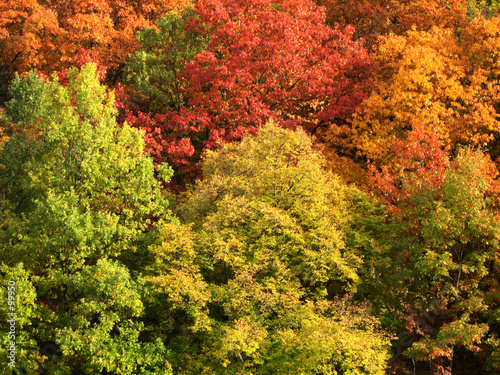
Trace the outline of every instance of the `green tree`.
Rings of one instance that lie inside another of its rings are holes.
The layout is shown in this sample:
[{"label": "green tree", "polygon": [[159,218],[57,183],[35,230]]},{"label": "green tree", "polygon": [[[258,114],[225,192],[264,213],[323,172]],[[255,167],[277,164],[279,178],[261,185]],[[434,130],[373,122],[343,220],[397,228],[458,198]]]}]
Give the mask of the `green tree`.
[{"label": "green tree", "polygon": [[208,40],[208,33],[200,29],[189,29],[186,24],[190,18],[194,16],[194,9],[186,8],[179,14],[173,11],[167,14],[158,21],[156,27],[142,30],[137,35],[137,40],[142,47],[130,56],[124,73],[126,80],[134,84],[138,92],[146,96],[150,110],[162,113],[172,110],[178,110],[185,105],[185,99],[181,89],[185,84],[179,79],[179,75],[184,69],[186,63],[193,60],[194,56],[206,47]]},{"label": "green tree", "polygon": [[386,285],[384,293],[379,293],[379,299],[392,300],[389,309],[399,314],[399,318],[410,334],[412,345],[406,352],[407,356],[417,361],[432,361],[442,371],[453,368],[453,361],[458,352],[462,357],[468,351],[480,351],[479,343],[494,332],[494,316],[496,305],[498,268],[495,264],[500,242],[500,227],[498,223],[498,216],[492,208],[487,192],[493,187],[496,169],[489,157],[479,150],[458,148],[454,158],[435,134],[426,134],[422,125],[406,134],[406,140],[395,142],[394,149],[400,163],[393,171],[387,168],[381,173],[376,173],[376,182],[388,201],[391,218],[388,226],[393,233],[387,253],[391,259],[388,268],[386,262],[380,263],[380,273]]},{"label": "green tree", "polygon": [[14,343],[15,353],[14,351],[15,360],[7,359],[6,355],[2,355],[0,370],[0,374],[5,375],[11,375],[14,369],[21,367],[29,369],[31,373],[37,374],[40,368],[39,363],[43,362],[43,354],[37,350],[29,350],[37,346],[37,341],[31,334],[34,328],[33,325],[35,319],[38,315],[37,310],[36,299],[37,295],[35,287],[30,279],[32,275],[25,268],[21,262],[10,268],[3,263],[0,267],[0,280],[1,284],[0,295],[0,300],[2,303],[0,307],[0,316],[2,320],[2,324],[0,330],[0,348],[3,353],[7,353],[7,349],[11,347],[11,342]]},{"label": "green tree", "polygon": [[39,328],[46,332],[53,332],[61,354],[45,365],[45,371],[52,374],[67,373],[76,368],[86,374],[93,374],[106,372],[135,375],[164,375],[171,374],[170,366],[165,359],[165,348],[159,340],[152,342],[141,342],[138,337],[144,330],[144,323],[138,319],[143,313],[144,308],[141,300],[140,285],[131,280],[128,270],[117,262],[101,259],[93,266],[84,266],[82,270],[74,274],[53,273],[39,282],[40,294],[45,294],[58,308],[53,310],[45,305],[40,310],[41,322]]},{"label": "green tree", "polygon": [[[149,340],[144,325],[144,306],[142,300],[148,292],[140,281],[133,281],[129,271],[118,259],[139,263],[143,254],[138,250],[146,246],[155,228],[165,222],[174,222],[167,210],[167,200],[161,196],[161,179],[168,180],[172,171],[165,165],[154,166],[151,158],[144,153],[143,132],[125,125],[118,126],[115,118],[114,95],[99,83],[95,64],[88,64],[79,70],[70,69],[67,84],[60,83],[56,75],[45,81],[35,72],[15,79],[10,88],[12,100],[7,103],[2,123],[9,138],[0,153],[1,216],[4,220],[0,233],[0,251],[2,258],[2,288],[9,279],[19,280],[18,305],[23,317],[19,324],[19,365],[30,374],[103,373],[138,374],[170,374],[170,365],[164,360],[164,346],[160,341]],[[48,356],[47,345],[53,349]]]},{"label": "green tree", "polygon": [[[9,262],[26,260],[25,264],[37,270],[56,265],[66,272],[81,268],[84,262],[94,262],[102,256],[117,256],[124,250],[133,250],[134,244],[151,226],[154,218],[165,219],[167,203],[160,193],[160,183],[155,177],[155,171],[151,159],[143,153],[144,148],[143,133],[126,125],[119,127],[115,118],[114,97],[97,81],[95,64],[88,64],[79,72],[74,69],[69,72],[69,83],[64,87],[55,76],[45,82],[34,72],[23,78],[18,76],[11,85],[10,93],[13,98],[6,106],[7,133],[12,134],[0,155],[0,164],[4,165],[0,174],[5,220],[2,232],[3,241],[0,249],[3,258]],[[168,180],[171,171],[166,166],[160,165],[157,173]]]}]

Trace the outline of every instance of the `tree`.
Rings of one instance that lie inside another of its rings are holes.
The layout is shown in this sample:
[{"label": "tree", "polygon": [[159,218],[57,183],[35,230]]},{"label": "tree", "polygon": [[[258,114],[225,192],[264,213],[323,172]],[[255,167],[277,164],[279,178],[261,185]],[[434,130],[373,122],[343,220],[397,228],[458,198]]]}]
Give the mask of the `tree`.
[{"label": "tree", "polygon": [[176,353],[173,365],[188,373],[248,374],[305,373],[327,373],[335,371],[382,373],[387,356],[388,337],[379,331],[379,323],[370,315],[368,306],[355,307],[348,299],[358,284],[357,268],[362,261],[345,247],[341,226],[348,214],[345,208],[344,187],[339,179],[323,171],[321,153],[313,148],[311,139],[302,131],[293,132],[269,123],[254,136],[246,135],[241,143],[227,144],[218,150],[206,153],[203,167],[204,177],[189,194],[189,199],[177,209],[184,222],[182,226],[164,227],[161,245],[152,249],[156,260],[150,280],[162,294],[160,298],[177,309],[169,318],[169,349]]},{"label": "tree", "polygon": [[[146,293],[140,282],[132,280],[129,271],[118,260],[144,246],[150,233],[163,222],[174,222],[167,210],[167,202],[161,195],[161,182],[156,178],[168,179],[172,171],[165,165],[153,166],[152,160],[144,151],[143,132],[125,125],[117,126],[114,95],[99,83],[96,64],[88,64],[80,69],[69,69],[66,85],[61,84],[55,74],[45,81],[35,72],[15,79],[10,88],[11,99],[7,104],[2,122],[9,137],[0,154],[2,167],[0,174],[2,228],[0,234],[0,248],[2,259],[2,280],[16,279],[25,290],[19,290],[19,312],[26,312],[20,327],[24,329],[17,347],[22,350],[19,364],[26,371],[37,374],[73,372],[77,369],[89,374],[103,371],[127,374],[170,374],[170,365],[163,360],[164,348],[161,342],[139,338],[144,332],[142,294]],[[49,356],[46,349],[49,344],[52,349]]]},{"label": "tree", "polygon": [[[126,125],[119,127],[115,119],[114,97],[97,81],[95,64],[88,64],[80,71],[70,70],[68,86],[61,86],[55,76],[45,82],[33,72],[25,79],[18,77],[11,86],[12,100],[6,104],[6,120],[12,124],[10,131],[20,130],[11,136],[2,153],[2,190],[13,224],[4,226],[3,233],[11,238],[25,238],[14,245],[3,249],[6,259],[24,259],[28,253],[32,264],[44,268],[50,264],[63,264],[68,270],[81,267],[88,257],[116,256],[141,236],[151,225],[153,217],[163,218],[166,213],[166,201],[160,196],[160,184],[155,178],[155,172],[151,161],[143,152],[144,145],[141,132]],[[165,178],[169,178],[169,169],[161,165],[159,169]]]},{"label": "tree", "polygon": [[[3,325],[1,348],[6,351],[11,346],[10,341],[15,342],[15,368],[3,365],[0,374],[12,374],[14,369],[21,373],[40,374],[49,374],[66,373],[77,370],[84,374],[101,373],[105,371],[133,375],[172,374],[170,367],[164,358],[164,345],[158,341],[150,343],[139,341],[139,335],[144,329],[143,323],[138,319],[143,313],[143,306],[139,292],[141,286],[131,280],[127,270],[116,262],[102,259],[94,266],[84,266],[82,270],[72,274],[64,274],[58,270],[43,278],[37,277],[25,269],[21,263],[12,267],[2,266],[1,280],[3,285],[13,285],[14,295],[15,326],[14,337],[9,337],[8,330],[10,326]],[[12,320],[11,310],[6,308],[10,305],[4,304],[1,311],[4,320]],[[3,288],[1,297],[6,297],[7,288]]]},{"label": "tree", "polygon": [[181,167],[187,172],[180,172],[178,178],[193,171],[202,151],[215,148],[218,142],[239,140],[246,131],[253,132],[270,117],[289,126],[302,126],[311,132],[321,134],[327,123],[344,120],[365,97],[370,87],[371,61],[361,41],[353,41],[353,28],[331,28],[326,25],[323,10],[307,0],[297,2],[260,0],[256,2],[247,0],[233,1],[205,0],[196,3],[194,10],[180,16],[172,14],[160,22],[158,32],[146,31],[140,34],[141,46],[128,64],[128,77],[153,105],[148,109],[154,113],[135,115],[137,125],[148,129],[151,148],[156,148],[159,162],[165,158],[173,165]]},{"label": "tree", "polygon": [[466,7],[463,0],[444,1],[440,0],[421,0],[417,1],[401,0],[350,0],[346,1],[332,0],[318,0],[314,2],[326,8],[327,22],[331,25],[338,24],[342,26],[351,25],[356,28],[356,35],[367,39],[373,43],[380,36],[386,35],[392,32],[400,35],[414,28],[420,31],[428,31],[435,26],[455,29],[463,25],[466,20]]},{"label": "tree", "polygon": [[[0,59],[0,90],[6,88],[16,72],[26,72],[35,68],[47,74],[63,68],[68,68],[76,63],[80,47],[95,52],[102,64],[108,68],[109,81],[114,84],[118,80],[127,57],[137,46],[135,35],[137,30],[153,26],[155,21],[168,11],[184,8],[189,2],[184,0],[148,0],[139,2],[126,0],[107,0],[90,2],[85,0],[67,2],[56,0],[41,1],[35,0],[6,0],[0,6],[0,48],[2,52]],[[0,105],[6,100],[4,92],[0,92]]]},{"label": "tree", "polygon": [[[13,373],[15,369],[21,366],[35,370],[37,369],[36,363],[43,360],[41,353],[27,350],[21,350],[20,342],[26,348],[32,347],[37,345],[36,340],[29,334],[33,327],[34,318],[37,316],[36,301],[36,291],[35,287],[30,279],[31,275],[20,262],[11,268],[2,263],[0,270],[0,279],[2,284],[2,288],[0,292],[0,297],[3,303],[0,309],[0,315],[6,324],[2,324],[1,331],[0,348],[9,355],[13,355],[14,358],[2,358],[2,365],[0,369],[0,374],[5,375],[9,375]],[[33,366],[28,367],[28,364],[33,364]]]},{"label": "tree", "polygon": [[410,30],[404,37],[391,34],[380,38],[377,61],[379,68],[378,82],[370,97],[361,106],[347,126],[331,126],[329,140],[331,147],[342,150],[348,155],[361,154],[366,158],[379,166],[397,163],[390,147],[395,139],[403,139],[405,132],[423,123],[429,131],[436,129],[439,137],[445,144],[479,146],[489,146],[494,160],[497,156],[497,139],[500,128],[498,118],[498,86],[494,83],[497,72],[495,63],[497,54],[495,47],[497,39],[498,20],[473,20],[461,30],[460,37],[451,29],[435,27],[428,31]]},{"label": "tree", "polygon": [[[56,52],[54,42],[60,32],[56,12],[35,0],[14,1],[8,0],[0,5],[0,45],[3,51],[0,61],[0,66],[12,73],[17,70],[24,71],[30,70],[36,66],[43,67],[52,62],[53,56]],[[46,49],[44,54],[39,53],[41,49]]]},{"label": "tree", "polygon": [[496,0],[470,0],[466,2],[467,16],[469,19],[485,17],[483,18],[490,18],[498,16],[498,12],[500,8],[500,3]]},{"label": "tree", "polygon": [[326,22],[332,26],[338,24],[343,27],[351,25],[356,28],[355,34],[359,37],[363,37],[372,42],[380,35],[386,34],[392,25],[393,15],[396,11],[394,2],[387,0],[351,0],[344,2],[333,0],[316,0],[315,3],[326,8]]},{"label": "tree", "polygon": [[[46,332],[56,331],[56,341],[59,347],[60,355],[45,365],[46,371],[52,373],[76,368],[88,374],[110,372],[134,375],[172,374],[169,363],[165,360],[165,351],[162,341],[146,342],[139,341],[139,335],[145,331],[144,323],[139,320],[143,313],[143,307],[140,284],[131,280],[128,271],[124,266],[106,259],[100,259],[95,266],[84,266],[81,271],[71,275],[56,271],[39,283],[41,294],[49,297],[49,301],[59,305],[57,310],[47,308],[47,304],[40,308],[41,322],[39,326]],[[62,290],[65,296],[61,295]]]},{"label": "tree", "polygon": [[385,283],[389,286],[386,295],[394,297],[397,310],[414,342],[407,351],[407,355],[417,361],[424,360],[433,361],[443,369],[452,369],[454,354],[461,352],[464,356],[465,350],[480,351],[478,345],[490,330],[485,316],[491,315],[496,304],[489,302],[496,291],[495,286],[487,280],[494,280],[497,274],[493,265],[499,247],[500,231],[497,214],[492,210],[486,195],[497,173],[494,164],[483,152],[469,148],[460,148],[452,159],[449,149],[440,142],[436,133],[428,135],[422,125],[408,132],[406,141],[398,141],[393,144],[394,151],[398,158],[398,166],[393,168],[385,167],[382,172],[375,172],[376,184],[387,199],[392,216],[391,228],[395,235],[389,251],[392,261],[391,271],[386,273]]}]

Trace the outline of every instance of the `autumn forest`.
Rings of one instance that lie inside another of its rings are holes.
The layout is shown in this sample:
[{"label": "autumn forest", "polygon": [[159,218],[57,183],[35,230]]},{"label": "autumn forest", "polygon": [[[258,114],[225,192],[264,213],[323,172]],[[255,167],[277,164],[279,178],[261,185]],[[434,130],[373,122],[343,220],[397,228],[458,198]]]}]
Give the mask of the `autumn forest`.
[{"label": "autumn forest", "polygon": [[362,375],[496,375],[500,368],[500,0],[1,0],[0,11],[0,375]]}]

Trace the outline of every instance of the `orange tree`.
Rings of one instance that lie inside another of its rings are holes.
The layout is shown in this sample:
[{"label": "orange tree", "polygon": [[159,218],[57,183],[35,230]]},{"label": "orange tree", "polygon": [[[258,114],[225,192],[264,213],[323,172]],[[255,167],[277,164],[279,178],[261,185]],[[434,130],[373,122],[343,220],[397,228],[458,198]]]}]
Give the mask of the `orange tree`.
[{"label": "orange tree", "polygon": [[480,146],[487,146],[494,160],[498,155],[498,138],[500,129],[499,114],[499,87],[496,83],[499,75],[498,62],[499,53],[498,40],[499,20],[495,18],[490,20],[478,18],[473,20],[458,32],[451,29],[434,27],[428,31],[409,30],[405,35],[389,34],[380,38],[377,50],[378,77],[372,93],[350,120],[341,126],[333,123],[327,137],[332,150],[339,150],[350,157],[361,156],[361,164],[368,159],[380,166],[397,162],[391,148],[394,139],[404,139],[405,132],[420,124],[424,124],[427,131],[434,129],[444,144]]},{"label": "orange tree", "polygon": [[[96,51],[102,63],[110,68],[110,78],[115,81],[119,76],[120,70],[126,58],[136,47],[135,34],[138,29],[152,26],[157,19],[170,10],[182,8],[188,4],[188,0],[148,0],[139,2],[128,0],[102,0],[98,1],[76,0],[71,2],[56,0],[7,0],[0,4],[0,65],[0,84],[5,88],[15,72],[25,72],[35,68],[47,73],[73,64],[80,48]],[[3,96],[7,92],[4,88]]]},{"label": "orange tree", "polygon": [[328,24],[353,25],[356,29],[357,35],[372,40],[381,35],[387,34],[391,31],[398,34],[403,34],[414,26],[419,30],[430,30],[433,26],[448,27],[458,27],[465,21],[466,7],[463,0],[444,1],[440,0],[421,0],[417,1],[405,0],[315,0],[315,3],[326,8]]}]

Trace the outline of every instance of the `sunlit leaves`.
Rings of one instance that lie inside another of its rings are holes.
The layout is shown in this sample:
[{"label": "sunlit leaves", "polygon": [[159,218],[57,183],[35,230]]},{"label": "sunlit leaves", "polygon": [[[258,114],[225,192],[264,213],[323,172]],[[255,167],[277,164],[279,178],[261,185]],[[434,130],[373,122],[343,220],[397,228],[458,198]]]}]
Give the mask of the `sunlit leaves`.
[{"label": "sunlit leaves", "polygon": [[390,34],[381,38],[378,47],[377,58],[380,69],[378,83],[369,99],[364,102],[362,108],[352,119],[352,127],[346,127],[339,134],[339,129],[332,127],[331,139],[334,144],[341,142],[346,143],[341,134],[345,134],[352,143],[345,145],[359,151],[369,159],[374,161],[379,165],[388,165],[395,162],[390,148],[394,139],[402,139],[405,132],[422,124],[427,128],[436,130],[438,137],[447,144],[466,144],[476,146],[491,145],[495,158],[497,153],[496,139],[500,129],[497,110],[498,96],[498,86],[493,83],[497,75],[496,60],[497,53],[494,46],[497,40],[498,20],[475,20],[462,28],[460,36],[452,29],[434,27],[428,31],[409,30],[404,37]]},{"label": "sunlit leaves", "polygon": [[[156,262],[151,270],[159,275],[149,279],[160,293],[159,302],[163,299],[185,313],[169,317],[183,334],[171,340],[172,347],[190,348],[196,355],[177,354],[179,367],[190,373],[215,372],[221,374],[262,374],[291,373],[292,368],[301,372],[366,371],[380,374],[387,359],[386,351],[387,337],[381,333],[378,321],[371,316],[368,309],[356,309],[353,301],[333,302],[333,298],[355,290],[359,280],[357,269],[362,261],[344,246],[342,226],[346,225],[345,188],[339,179],[322,170],[323,159],[304,132],[285,130],[274,124],[267,124],[254,136],[246,136],[240,144],[227,144],[219,150],[207,153],[204,162],[204,179],[197,184],[186,202],[180,206],[178,212],[189,223],[181,227],[164,227],[161,247],[152,247]],[[199,332],[201,317],[209,323],[204,332]],[[205,344],[200,352],[192,347],[200,340]],[[211,313],[206,317],[205,303]]]},{"label": "sunlit leaves", "polygon": [[[0,86],[6,86],[15,72],[26,72],[31,69],[36,68],[48,74],[55,70],[68,67],[77,62],[80,47],[95,51],[104,65],[110,68],[110,82],[115,85],[127,57],[137,45],[135,34],[137,30],[152,26],[163,14],[171,10],[184,8],[189,2],[184,0],[148,0],[139,2],[124,0],[107,0],[95,1],[77,0],[70,2],[55,0],[44,1],[32,0],[9,0],[0,4],[0,48],[2,52],[0,59]],[[0,101],[5,98],[0,94]]]},{"label": "sunlit leaves", "polygon": [[[406,353],[416,360],[430,360],[442,357],[453,358],[453,347],[461,347],[470,350],[478,350],[477,345],[485,335],[489,327],[484,323],[477,323],[481,313],[489,309],[483,300],[490,290],[481,288],[481,283],[491,277],[487,265],[494,257],[499,248],[500,230],[497,217],[489,205],[486,195],[496,176],[496,169],[490,159],[480,151],[464,148],[457,150],[456,155],[453,159],[448,149],[437,138],[436,133],[426,135],[422,126],[417,126],[413,131],[406,134],[406,141],[395,141],[393,148],[398,164],[396,168],[376,174],[376,184],[388,198],[393,216],[393,229],[397,234],[391,251],[394,265],[390,278],[394,283],[399,278],[404,281],[404,291],[395,285],[394,291],[399,290],[399,302],[408,309],[407,328],[420,339]],[[420,309],[437,317],[431,324],[422,324],[418,317]]]},{"label": "sunlit leaves", "polygon": [[148,131],[148,142],[160,160],[166,159],[181,171],[181,176],[192,173],[202,151],[216,148],[219,142],[238,140],[248,131],[255,132],[270,116],[290,126],[302,125],[312,132],[321,133],[329,122],[342,120],[354,110],[365,97],[369,89],[371,73],[371,60],[361,41],[353,40],[353,28],[330,28],[325,24],[323,11],[307,0],[298,2],[236,1],[203,0],[196,3],[194,11],[186,11],[180,16],[171,13],[158,23],[158,32],[149,30],[139,34],[141,45],[128,65],[129,78],[151,103],[147,109],[160,113],[129,116],[132,122]]},{"label": "sunlit leaves", "polygon": [[[49,264],[62,264],[66,267],[80,267],[87,257],[97,258],[102,255],[116,255],[133,243],[151,224],[151,214],[161,218],[166,212],[166,202],[159,194],[159,182],[155,181],[152,161],[143,154],[144,145],[141,132],[128,126],[118,127],[115,119],[116,111],[113,105],[113,96],[98,82],[94,65],[89,64],[79,72],[72,70],[69,74],[69,83],[65,88],[54,78],[44,83],[33,73],[25,80],[19,77],[12,86],[13,100],[7,104],[7,119],[16,123],[21,130],[11,138],[1,154],[5,167],[2,171],[3,192],[14,222],[3,229],[7,236],[18,239],[14,250],[9,246],[10,259],[24,259],[27,249],[36,260],[31,266],[44,267]],[[34,129],[38,135],[30,138],[27,129]]]},{"label": "sunlit leaves", "polygon": [[[53,292],[59,289],[65,294],[66,299],[60,298],[54,301],[60,308],[43,319],[43,328],[55,330],[55,339],[61,353],[45,366],[54,373],[76,367],[88,373],[107,371],[113,371],[125,374],[165,374],[171,374],[170,366],[164,361],[164,348],[161,342],[145,343],[139,341],[139,334],[145,327],[137,318],[143,314],[143,306],[139,292],[139,285],[130,279],[128,271],[118,263],[101,258],[95,266],[85,266],[81,271],[71,275],[55,272],[40,282],[41,294]],[[69,308],[63,309],[66,304]]]}]

